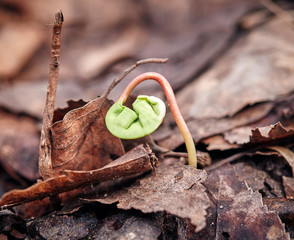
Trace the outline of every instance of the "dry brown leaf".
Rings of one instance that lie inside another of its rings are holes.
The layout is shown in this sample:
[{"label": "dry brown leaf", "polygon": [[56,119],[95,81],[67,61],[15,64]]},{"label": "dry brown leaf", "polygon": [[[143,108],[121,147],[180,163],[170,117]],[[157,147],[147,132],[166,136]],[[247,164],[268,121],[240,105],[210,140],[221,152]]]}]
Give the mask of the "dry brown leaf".
[{"label": "dry brown leaf", "polygon": [[[292,170],[292,176],[294,176],[294,154],[290,149],[280,146],[270,146],[272,147],[268,147],[268,148],[278,152],[281,154],[288,163],[290,166]],[[294,134],[294,130],[292,130],[292,134]]]},{"label": "dry brown leaf", "polygon": [[123,209],[138,209],[144,213],[148,213],[164,211],[182,218],[188,218],[195,227],[197,232],[204,228],[206,224],[207,209],[210,205],[210,201],[202,184],[206,177],[206,172],[192,168],[191,166],[186,166],[178,164],[173,166],[162,166],[156,169],[156,172],[139,180],[134,184],[124,189],[103,197],[96,199],[92,199],[87,201],[96,201],[107,204],[118,202],[117,207]]},{"label": "dry brown leaf", "polygon": [[253,191],[258,191],[263,189],[266,177],[268,177],[266,173],[263,171],[256,169],[256,168],[249,165],[247,165],[243,162],[241,162],[234,165],[234,169],[239,179],[245,181],[248,185]]},{"label": "dry brown leaf", "polygon": [[276,124],[259,128],[254,129],[252,130],[252,134],[250,137],[250,143],[261,143],[284,138],[289,137],[294,135],[294,130],[292,129],[286,129],[280,122],[276,123]]},{"label": "dry brown leaf", "polygon": [[[252,144],[264,143],[272,141],[290,137],[294,135],[294,130],[291,128],[286,128],[279,122],[269,126],[253,128],[249,126],[240,127],[232,129],[231,131],[227,131],[223,134],[224,136],[219,135],[208,138],[203,140],[204,143],[209,145],[208,148],[210,150],[226,150],[241,147],[243,145],[251,143]],[[288,160],[290,156],[288,153]],[[294,163],[291,164],[294,165]]]},{"label": "dry brown leaf", "polygon": [[269,211],[266,206],[263,205],[261,194],[249,188],[245,181],[239,179],[234,169],[231,165],[226,165],[214,171],[209,173],[206,183],[205,183],[208,189],[216,201],[216,211],[217,213],[215,238],[220,239],[227,237],[233,239],[289,239],[289,234],[287,234],[281,221],[276,212]]},{"label": "dry brown leaf", "polygon": [[294,178],[292,177],[290,177],[282,176],[284,191],[287,199],[292,200],[294,199]]},{"label": "dry brown leaf", "polygon": [[[284,28],[284,24],[277,19],[275,19],[260,27],[255,29],[234,44],[230,50],[222,57],[218,61],[211,70],[208,71],[177,94],[177,98],[183,114],[188,121],[188,125],[191,130],[193,136],[197,141],[204,137],[207,137],[237,127],[228,121],[247,106],[262,102],[271,101],[283,95],[291,93],[294,88],[294,82],[292,78],[294,73],[294,69],[290,62],[294,60],[292,53],[294,51],[294,47],[290,39],[294,38],[294,32],[289,28]],[[172,131],[165,141],[161,141],[164,147],[174,148],[183,143],[178,131]],[[255,116],[255,112],[247,118]],[[237,126],[247,125],[243,123]],[[226,128],[220,126],[225,124]],[[282,29],[282,33],[278,33]]]},{"label": "dry brown leaf", "polygon": [[212,69],[183,90],[177,96],[179,102],[191,103],[183,105],[182,112],[186,117],[198,119],[217,118],[228,116],[232,116],[245,107],[245,106],[275,99],[280,96],[290,93],[294,88],[294,82],[292,78],[294,71],[294,67],[290,64],[294,59],[292,54],[294,47],[291,39],[294,38],[294,32],[289,28],[284,28],[284,24],[280,20],[276,18],[251,32],[236,43],[218,62]]},{"label": "dry brown leaf", "polygon": [[8,113],[0,112],[0,162],[1,164],[11,176],[19,180],[18,174],[29,180],[34,181],[39,177],[38,168],[39,139],[39,132],[35,122],[31,119],[27,117],[16,116]]},{"label": "dry brown leaf", "polygon": [[[0,105],[5,108],[17,113],[24,113],[37,118],[41,119],[44,108],[44,104],[46,92],[46,87],[47,82],[43,81],[37,82],[30,82],[14,84],[14,85],[0,89]],[[91,93],[87,93],[83,92],[82,87],[78,84],[71,82],[65,82],[61,81],[58,86],[58,91],[55,104],[56,108],[65,108],[67,104],[65,103],[70,99],[77,100],[81,98],[84,99],[92,99],[96,98],[97,94]],[[48,72],[48,67],[46,69]]]},{"label": "dry brown leaf", "polygon": [[37,183],[26,189],[22,190],[13,190],[4,194],[0,200],[0,206],[12,206],[54,195],[74,189],[109,180],[118,178],[122,176],[131,175],[137,173],[141,173],[149,171],[152,169],[155,160],[149,149],[144,148],[142,144],[138,146],[121,157],[102,168],[90,171],[74,171],[68,170],[63,172],[63,174]]},{"label": "dry brown leaf", "polygon": [[16,21],[7,23],[1,27],[0,36],[0,78],[8,78],[12,77],[17,74],[32,56],[35,52],[40,46],[43,41],[43,35],[38,25],[22,23]]},{"label": "dry brown leaf", "polygon": [[[219,118],[214,118],[198,120],[188,120],[187,123],[193,137],[195,140],[200,141],[204,138],[225,132],[236,127],[246,125],[257,121],[264,117],[271,111],[273,107],[273,103],[263,103],[247,108],[246,108],[232,117],[228,118],[227,117],[218,119]],[[180,131],[176,128],[177,129],[170,130],[162,129],[170,132],[168,136],[164,131],[163,131],[157,134],[156,139],[160,141],[160,145],[164,147],[174,149],[184,142],[183,141]],[[160,134],[162,133],[163,137],[161,140]],[[186,103],[181,105],[182,106],[186,106]],[[168,121],[172,121],[170,118]]]},{"label": "dry brown leaf", "polygon": [[[292,95],[275,101],[273,107],[270,112],[251,124],[235,128],[231,129],[233,130],[226,131],[220,135],[215,136],[207,138],[201,141],[208,145],[208,150],[225,150],[232,149],[244,146],[246,144],[250,143],[250,137],[252,134],[252,130],[258,128],[261,133],[265,135],[264,138],[268,135],[267,131],[271,128],[270,124],[275,124],[282,120],[283,124],[282,127],[287,131],[293,129],[293,96]],[[259,141],[269,141],[281,138],[288,137],[286,133],[286,136],[282,130],[280,137],[276,132],[276,136],[271,139],[261,139],[261,136]],[[258,115],[260,111],[252,111],[252,115]],[[261,127],[265,125],[267,127]],[[259,105],[262,106],[263,104]]]},{"label": "dry brown leaf", "polygon": [[236,144],[232,144],[226,141],[222,135],[214,135],[216,136],[209,137],[202,140],[200,141],[208,146],[205,148],[209,151],[216,150],[222,150],[220,151],[231,149],[239,148],[240,146]]},{"label": "dry brown leaf", "polygon": [[[38,218],[30,219],[27,223],[29,231],[35,239],[41,238],[48,239],[68,240],[69,239],[108,239],[113,240],[118,239],[125,240],[129,239],[144,240],[153,240],[158,238],[161,233],[161,229],[159,225],[159,222],[155,217],[151,219],[150,215],[145,216],[137,212],[127,211],[113,212],[110,207],[108,208],[100,204],[93,204],[90,206],[86,206],[82,208],[74,209],[74,211],[66,212],[62,211],[54,212],[48,215]],[[106,217],[104,213],[108,213]]]},{"label": "dry brown leaf", "polygon": [[294,221],[294,207],[293,200],[289,200],[285,198],[277,197],[273,197],[269,198],[264,198],[263,201],[265,205],[267,205],[270,211],[274,211],[278,213],[281,219],[284,223],[289,223],[292,225]]},{"label": "dry brown leaf", "polygon": [[124,154],[124,149],[120,140],[112,135],[106,128],[104,119],[108,109],[111,105],[110,101],[109,101],[104,98],[98,98],[79,108],[71,111],[66,114],[62,121],[55,122],[51,128],[52,138],[52,156],[51,154],[54,176],[59,175],[62,170],[91,170],[100,168],[112,161],[112,156],[120,156]]}]

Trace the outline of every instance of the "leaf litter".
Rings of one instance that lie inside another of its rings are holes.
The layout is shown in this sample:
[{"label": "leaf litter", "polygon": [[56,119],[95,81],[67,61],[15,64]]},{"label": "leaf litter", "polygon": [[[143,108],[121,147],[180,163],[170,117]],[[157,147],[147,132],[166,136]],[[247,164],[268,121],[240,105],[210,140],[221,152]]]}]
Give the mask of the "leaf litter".
[{"label": "leaf litter", "polygon": [[263,203],[261,194],[257,191],[253,191],[247,184],[245,181],[239,179],[233,166],[229,165],[226,165],[221,168],[209,173],[207,180],[205,184],[215,200],[215,205],[217,217],[215,222],[216,226],[215,238],[219,238],[226,237],[234,239],[289,239],[289,234],[285,232],[285,228],[276,212],[270,211],[268,209]]},{"label": "leaf litter", "polygon": [[[194,219],[189,214],[185,215],[179,207],[172,212],[170,208],[164,204],[158,205],[155,203],[145,206],[135,197],[140,196],[142,201],[144,201],[144,194],[140,192],[139,186],[144,185],[148,190],[147,179],[152,186],[152,178],[156,179],[157,169],[155,169],[155,173],[147,174],[139,179],[133,184],[123,186],[122,190],[113,193],[100,199],[106,200],[109,195],[110,196],[110,202],[116,200],[111,198],[112,196],[116,196],[117,207],[126,208],[129,214],[134,214],[130,208],[136,208],[143,212],[165,212],[166,215],[161,215],[159,219],[165,219],[161,229],[162,233],[161,237],[169,232],[176,234],[177,238],[181,236],[207,239],[208,236],[214,237],[225,238],[235,236],[242,237],[246,236],[250,237],[256,235],[250,235],[257,233],[256,237],[260,239],[268,238],[271,239],[286,239],[289,237],[279,219],[277,213],[278,213],[283,222],[287,222],[286,229],[291,232],[291,207],[291,202],[289,202],[293,195],[293,190],[292,185],[293,181],[289,167],[290,166],[278,160],[284,155],[270,152],[263,153],[259,155],[269,159],[262,170],[257,170],[255,166],[242,165],[242,162],[233,167],[227,164],[221,168],[208,173],[206,180],[203,185],[202,177],[197,183],[187,190],[185,184],[182,190],[189,191],[193,191],[194,187],[201,190],[190,197],[193,199],[200,197],[205,204],[203,209],[199,209]],[[264,88],[271,93],[260,94],[259,90],[265,86],[272,86],[268,82],[257,87],[247,81],[249,87],[243,86],[243,94],[246,94],[250,88],[256,90],[251,92],[258,98],[252,97],[251,93],[245,98],[245,102],[234,100],[236,95],[240,98],[245,95],[240,94],[230,95],[231,91],[225,92],[221,92],[220,99],[225,99],[217,111],[213,111],[218,107],[218,100],[213,102],[214,96],[205,93],[205,86],[200,84],[204,89],[199,88],[200,94],[206,94],[211,101],[207,101],[208,107],[200,102],[202,109],[197,107],[197,101],[193,103],[197,112],[199,108],[200,114],[184,113],[187,117],[194,132],[194,138],[201,140],[211,136],[214,137],[218,136],[223,142],[211,152],[213,157],[213,163],[227,154],[233,152],[231,146],[238,150],[249,148],[264,144],[265,146],[280,143],[281,147],[292,139],[291,108],[281,114],[275,113],[277,103],[276,99],[283,94],[291,94],[292,88],[289,84],[288,78],[292,73],[292,69],[289,64],[291,57],[287,53],[291,52],[292,47],[288,41],[290,33],[273,17],[271,22],[266,17],[262,19],[264,25],[256,25],[249,34],[237,42],[228,53],[226,57],[221,57],[222,64],[217,64],[210,69],[216,69],[214,73],[204,73],[196,82],[204,82],[200,80],[206,77],[207,82],[212,78],[219,79],[219,77],[228,80],[232,80],[234,75],[239,81],[238,68],[242,74],[242,66],[238,67],[241,60],[249,60],[242,63],[250,63],[250,59],[261,60],[261,61],[268,71],[264,71],[258,74],[251,74],[251,76],[269,77],[270,80],[278,79],[282,82],[274,89]],[[56,174],[56,179],[67,176],[67,180],[74,179],[78,179],[86,185],[95,182],[99,182],[99,175],[101,178],[105,170],[109,175],[108,168],[113,169],[123,164],[119,160],[116,166],[115,161],[111,164],[96,170],[95,160],[88,163],[83,163],[84,171],[79,171],[80,166],[76,168],[75,164],[70,165],[71,161],[67,161],[68,156],[78,156],[79,152],[75,148],[68,152],[64,152],[60,149],[65,148],[69,149],[73,146],[83,146],[84,139],[78,139],[82,134],[86,137],[87,133],[93,131],[91,124],[96,121],[99,122],[100,115],[95,117],[91,115],[91,110],[87,112],[87,108],[83,102],[82,106],[74,107],[64,111],[74,118],[73,119],[65,117],[65,121],[56,123],[56,144],[61,148],[55,152],[55,156],[52,162],[55,167],[59,165],[61,169],[56,169],[54,175]],[[77,124],[81,130],[85,119],[79,116],[79,111],[89,113],[93,118],[91,121],[87,122],[85,131],[80,135],[75,131],[67,131],[67,126]],[[160,137],[158,139],[161,146],[172,149],[182,144],[182,139],[178,137],[175,129],[171,128],[173,137],[169,139],[169,143],[163,141]],[[148,172],[153,168],[149,158],[153,155],[144,147],[138,147],[133,151],[145,152],[142,160],[139,156],[139,161],[143,161],[147,160]],[[195,71],[192,66],[194,62],[190,64],[186,64],[187,72],[179,78],[178,87],[183,82],[187,81],[188,76],[192,77],[190,70]],[[238,161],[248,162],[247,156],[254,158],[259,154],[253,152],[247,155],[239,155]],[[172,177],[180,182],[183,177],[185,180],[185,168],[184,173],[180,171]],[[74,226],[73,218],[65,216],[64,218],[58,218],[65,223]],[[111,66],[111,61],[120,61],[114,57],[104,65],[102,61],[100,71],[108,65]],[[268,204],[270,209],[277,210],[276,214],[268,210],[262,202],[262,197],[257,191],[263,194],[264,203]],[[64,132],[68,141],[63,143],[59,137],[59,131]],[[165,170],[170,171],[170,167],[163,166],[158,167],[160,175]],[[134,200],[129,202],[125,198],[114,195],[119,192],[124,196],[128,196]],[[118,233],[115,226],[125,226],[116,219],[114,225],[114,232]],[[106,161],[111,161],[115,157],[108,151]],[[207,62],[213,53],[221,44],[216,46],[204,61]],[[264,33],[275,36],[273,39],[263,38]],[[149,233],[157,237],[159,232],[157,228]],[[171,65],[173,69],[178,69],[178,64],[172,60]],[[282,29],[288,34],[276,34],[277,29]],[[185,101],[183,105],[189,112],[189,101]],[[240,132],[236,131],[245,126],[249,131]],[[73,184],[73,186],[71,181],[68,185],[74,188],[82,186]],[[167,121],[168,127],[161,129],[167,129],[172,126],[171,121]],[[91,170],[95,171],[96,177],[91,178]],[[99,199],[89,205],[97,206]],[[262,49],[257,49],[258,45],[272,50]],[[91,72],[91,77],[101,73]],[[247,80],[251,78],[246,75],[241,74],[241,78],[245,76]],[[206,175],[205,171],[196,170],[201,174]],[[239,61],[236,61],[239,54],[243,58]],[[273,42],[275,47],[279,46],[283,46],[281,49],[273,48]],[[76,124],[75,117],[82,120]],[[211,138],[207,143],[213,145],[213,141]],[[5,238],[8,233],[6,232],[0,236]],[[283,175],[283,168],[287,170],[287,174]],[[142,213],[144,217],[151,217],[146,213]],[[85,149],[86,156],[92,155]],[[228,66],[234,62],[237,67]],[[186,198],[188,206],[193,205]],[[94,148],[90,141],[89,147],[89,149]],[[290,146],[285,146],[285,148],[291,150],[291,143]],[[227,149],[227,152],[218,151],[221,149]],[[126,220],[122,215],[117,218]],[[190,58],[185,58],[186,62],[190,62]],[[276,123],[280,120],[279,118],[283,117],[281,123]],[[109,179],[103,175],[103,181]],[[82,232],[83,236],[87,236],[87,232]],[[249,64],[249,69],[256,69]],[[210,82],[210,87],[213,87],[214,82]],[[182,92],[189,91],[183,87]],[[273,200],[265,198],[270,195]],[[222,73],[219,69],[221,65],[223,69]],[[198,116],[200,116],[202,122],[199,122]],[[45,183],[51,179],[50,178],[42,182]],[[50,188],[46,194],[41,196],[45,196],[50,192]],[[153,199],[151,193],[148,199]],[[259,51],[258,57],[254,52]],[[180,92],[184,97],[189,96]],[[245,9],[243,7],[237,15]],[[251,129],[255,129],[253,133],[251,135]],[[176,43],[182,39],[180,36]],[[242,132],[243,137],[238,138]],[[183,166],[179,166],[178,170],[183,168]],[[273,170],[277,165],[279,169]],[[98,104],[98,99],[93,105]],[[237,89],[239,82],[235,84]],[[119,142],[117,146],[123,146]],[[132,158],[137,159],[136,154]],[[271,194],[277,194],[278,198]],[[248,212],[247,206],[251,207]],[[20,112],[23,110],[19,109],[16,111]],[[228,131],[236,130],[234,133]],[[193,182],[191,179],[191,176],[187,178]],[[272,204],[275,200],[276,206]],[[235,226],[241,227],[238,230]],[[156,21],[161,21],[158,17]],[[137,52],[133,50],[131,54]],[[241,82],[246,83],[246,79]],[[55,159],[59,159],[56,164]],[[35,186],[40,186],[38,182]],[[80,227],[79,222],[76,227]],[[250,54],[246,55],[247,50]],[[196,58],[203,55],[199,54]],[[24,201],[20,200],[18,204]],[[229,60],[232,56],[233,60]],[[109,104],[108,100],[105,104]],[[60,117],[57,121],[61,121]],[[260,226],[264,226],[262,230]],[[288,214],[289,217],[284,217]],[[91,107],[91,101],[89,105]]]},{"label": "leaf litter", "polygon": [[155,173],[149,175],[143,178],[138,180],[130,186],[101,198],[91,199],[87,201],[97,201],[106,204],[110,204],[118,202],[117,207],[123,209],[136,209],[145,213],[160,212],[164,211],[179,217],[189,219],[195,227],[195,231],[197,232],[203,229],[206,225],[206,210],[210,205],[210,201],[205,191],[206,190],[203,184],[206,178],[206,172],[204,171],[194,169],[190,166],[185,166],[178,164],[177,165],[167,166],[161,166],[156,169]]}]

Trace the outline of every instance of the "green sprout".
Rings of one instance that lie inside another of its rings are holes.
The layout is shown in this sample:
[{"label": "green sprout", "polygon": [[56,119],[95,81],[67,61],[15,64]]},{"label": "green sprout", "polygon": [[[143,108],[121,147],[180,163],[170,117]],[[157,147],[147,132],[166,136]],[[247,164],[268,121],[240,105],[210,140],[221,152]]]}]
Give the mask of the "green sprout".
[{"label": "green sprout", "polygon": [[123,105],[134,88],[140,83],[146,80],[155,80],[160,84],[164,91],[172,114],[183,136],[186,146],[188,154],[188,164],[197,167],[197,162],[196,151],[194,141],[188,128],[180,111],[172,88],[167,79],[158,73],[152,72],[147,72],[138,76],[132,80],[115,103],[111,107],[108,111],[105,118],[106,125],[108,129],[113,135],[122,139],[136,139],[148,135],[157,129],[162,122],[166,112],[165,105],[162,100],[156,97],[152,96],[141,95],[137,97],[136,101],[132,104],[133,110]]}]

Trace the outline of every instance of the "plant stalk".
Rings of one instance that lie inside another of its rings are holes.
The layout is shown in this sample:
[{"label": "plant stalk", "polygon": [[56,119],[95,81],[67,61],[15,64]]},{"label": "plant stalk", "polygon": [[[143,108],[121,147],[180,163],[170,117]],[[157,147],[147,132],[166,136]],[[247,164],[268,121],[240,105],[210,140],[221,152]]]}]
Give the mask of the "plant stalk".
[{"label": "plant stalk", "polygon": [[185,142],[187,150],[188,156],[188,161],[189,165],[197,167],[197,160],[195,144],[190,132],[180,111],[173,91],[171,86],[168,81],[165,77],[158,73],[152,72],[148,72],[140,75],[133,79],[128,85],[120,96],[117,101],[123,103],[125,102],[132,91],[137,85],[146,80],[155,80],[160,84],[163,89],[165,94],[172,114],[181,132]]}]

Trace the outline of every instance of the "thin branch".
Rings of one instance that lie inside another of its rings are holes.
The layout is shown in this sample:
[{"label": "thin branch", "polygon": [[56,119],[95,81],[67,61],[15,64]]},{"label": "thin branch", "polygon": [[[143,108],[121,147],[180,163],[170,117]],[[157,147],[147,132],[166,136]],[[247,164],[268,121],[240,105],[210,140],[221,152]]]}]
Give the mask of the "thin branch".
[{"label": "thin branch", "polygon": [[104,93],[101,97],[103,98],[108,96],[108,95],[115,86],[123,79],[132,71],[137,67],[144,64],[151,63],[166,63],[168,60],[168,58],[148,58],[150,59],[145,59],[137,61],[136,63],[124,71],[119,78],[114,80],[109,87]]},{"label": "thin branch", "polygon": [[52,170],[51,153],[50,129],[52,125],[54,112],[56,92],[57,88],[59,73],[60,44],[61,30],[63,22],[64,21],[62,11],[59,9],[55,15],[55,21],[53,27],[52,41],[51,50],[51,57],[49,75],[46,100],[45,106],[43,114],[43,121],[41,135],[40,143],[39,166],[40,175],[41,175],[43,179],[50,178]]},{"label": "thin branch", "polygon": [[204,170],[209,171],[215,170],[216,169],[226,164],[234,161],[248,154],[249,152],[250,151],[246,151],[244,152],[238,153],[226,158],[219,161],[205,168],[204,169]]},{"label": "thin branch", "polygon": [[265,6],[268,10],[274,14],[279,18],[286,24],[293,29],[294,29],[294,25],[293,24],[294,20],[292,16],[285,11],[276,4],[270,0],[259,0],[261,4]]},{"label": "thin branch", "polygon": [[[148,135],[144,137],[147,139],[148,143],[153,151],[157,152],[163,155],[163,157],[172,157],[179,158],[184,157],[182,158],[188,159],[188,153],[184,152],[175,152],[168,149],[162,147],[156,143],[151,135]],[[198,150],[196,154],[197,156],[197,160],[200,166],[203,167],[209,166],[211,163],[211,159],[208,153],[199,151]]]}]

